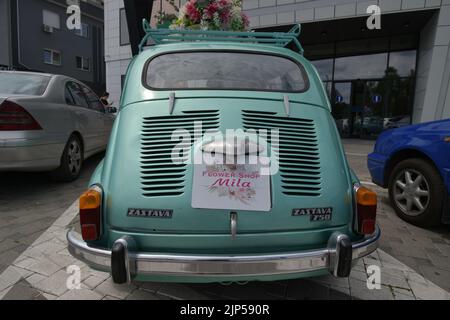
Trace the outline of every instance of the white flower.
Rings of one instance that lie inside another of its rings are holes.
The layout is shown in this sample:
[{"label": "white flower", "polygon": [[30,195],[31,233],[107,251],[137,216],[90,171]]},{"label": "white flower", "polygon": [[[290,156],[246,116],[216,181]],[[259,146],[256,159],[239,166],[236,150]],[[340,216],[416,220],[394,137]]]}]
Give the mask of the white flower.
[{"label": "white flower", "polygon": [[219,14],[218,12],[215,12],[213,16],[213,22],[216,27],[220,27],[221,23],[220,19]]}]

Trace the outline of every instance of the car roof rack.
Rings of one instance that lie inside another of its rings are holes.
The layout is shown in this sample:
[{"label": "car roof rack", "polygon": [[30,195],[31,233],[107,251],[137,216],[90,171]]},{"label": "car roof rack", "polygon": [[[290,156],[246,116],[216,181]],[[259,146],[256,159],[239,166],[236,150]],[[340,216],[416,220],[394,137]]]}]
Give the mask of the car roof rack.
[{"label": "car roof rack", "polygon": [[302,55],[304,51],[298,39],[301,31],[301,25],[297,24],[286,33],[280,32],[247,32],[225,31],[203,30],[157,29],[152,28],[146,19],[143,19],[143,27],[145,35],[139,46],[139,52],[143,51],[149,40],[152,40],[152,45],[182,42],[209,41],[220,41],[246,43],[256,43],[276,46],[281,47],[287,47],[292,42]]}]

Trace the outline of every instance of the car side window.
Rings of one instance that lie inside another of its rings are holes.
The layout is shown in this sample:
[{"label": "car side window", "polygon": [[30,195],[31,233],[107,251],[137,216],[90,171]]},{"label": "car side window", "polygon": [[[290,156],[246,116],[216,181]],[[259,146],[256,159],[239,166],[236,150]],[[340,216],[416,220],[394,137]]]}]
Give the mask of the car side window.
[{"label": "car side window", "polygon": [[71,105],[75,105],[75,102],[71,93],[67,85],[65,87],[65,100],[66,104]]},{"label": "car side window", "polygon": [[[83,93],[81,88],[77,83],[73,82],[67,82],[66,87],[67,91],[71,94],[73,103],[74,105],[83,107],[88,108],[89,108],[88,102],[87,101]],[[66,100],[67,102],[67,97]]]},{"label": "car side window", "polygon": [[88,102],[90,108],[96,111],[103,113],[105,113],[105,109],[99,98],[93,91],[88,88],[84,86],[82,86],[82,88]]}]

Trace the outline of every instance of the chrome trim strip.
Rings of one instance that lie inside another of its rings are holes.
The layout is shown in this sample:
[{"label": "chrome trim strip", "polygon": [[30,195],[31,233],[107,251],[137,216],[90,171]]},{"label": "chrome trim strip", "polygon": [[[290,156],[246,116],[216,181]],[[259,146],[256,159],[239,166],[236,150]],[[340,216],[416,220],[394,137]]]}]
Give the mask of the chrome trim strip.
[{"label": "chrome trim strip", "polygon": [[[142,275],[169,275],[222,276],[255,276],[296,273],[325,269],[334,270],[337,262],[333,257],[336,253],[336,244],[338,237],[334,240],[330,240],[330,243],[334,243],[334,247],[297,252],[261,255],[241,255],[231,256],[209,255],[187,255],[148,253],[137,253],[129,252],[130,263],[134,266],[130,271],[131,277],[137,274]],[[67,236],[69,252],[75,257],[95,268],[106,271],[110,271],[110,264],[111,250],[92,247],[82,240],[76,232],[69,230]],[[376,250],[381,231],[377,225],[376,233],[352,244],[353,252],[353,260],[361,258]]]},{"label": "chrome trim strip", "polygon": [[231,236],[233,240],[235,240],[237,232],[237,213],[235,212],[231,212],[230,215],[230,222]]}]

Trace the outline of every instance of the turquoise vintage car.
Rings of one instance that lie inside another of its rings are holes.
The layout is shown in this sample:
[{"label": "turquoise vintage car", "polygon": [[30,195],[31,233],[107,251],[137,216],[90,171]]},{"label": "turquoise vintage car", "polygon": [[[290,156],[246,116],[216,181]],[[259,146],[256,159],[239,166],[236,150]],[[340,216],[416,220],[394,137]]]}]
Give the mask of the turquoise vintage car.
[{"label": "turquoise vintage car", "polygon": [[80,213],[81,235],[73,229],[67,233],[70,253],[95,269],[110,271],[115,282],[122,283],[132,280],[190,282],[266,281],[332,274],[338,277],[347,277],[355,262],[376,249],[381,232],[376,224],[376,194],[362,186],[348,165],[325,91],[315,68],[303,56],[298,37],[301,28],[297,26],[287,33],[265,33],[152,29],[144,22],[146,36],[141,44],[141,51],[129,65],[118,115],[113,128],[105,158],[93,174],[88,190],[80,197]]}]

